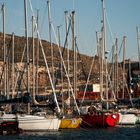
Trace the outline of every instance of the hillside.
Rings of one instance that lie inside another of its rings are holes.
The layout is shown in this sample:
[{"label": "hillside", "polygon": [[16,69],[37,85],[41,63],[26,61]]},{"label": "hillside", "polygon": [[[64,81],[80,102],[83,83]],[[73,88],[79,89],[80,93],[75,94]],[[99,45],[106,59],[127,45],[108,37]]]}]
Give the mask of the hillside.
[{"label": "hillside", "polygon": [[[25,44],[26,42],[25,37],[14,36],[14,51],[15,71],[20,71],[22,74],[24,70],[25,71],[25,75],[24,73],[23,76],[24,77],[20,77],[20,81],[21,81],[25,83],[23,85],[24,89],[26,87],[25,80],[26,82],[26,69],[24,69],[24,65],[26,61],[26,51],[24,50],[26,45]],[[38,42],[36,38],[35,41],[35,68],[38,60],[39,67],[38,72],[38,76],[39,84],[40,88],[44,88],[47,84],[49,86],[50,84],[47,72],[45,65],[45,63],[42,52],[41,47],[40,45],[39,47],[39,51],[37,50]],[[78,83],[85,82],[89,73],[89,72],[93,58],[82,54],[77,54],[77,77]],[[6,43],[7,53],[8,75],[9,83],[10,82],[12,78],[11,73],[12,69],[11,71],[12,65],[11,67],[12,61],[12,35],[6,35]],[[54,72],[55,76],[59,69],[61,63],[60,54],[58,50],[58,46],[56,44],[52,44],[53,48],[53,49]],[[49,66],[50,72],[52,72],[51,49],[50,43],[48,41],[42,40],[43,47],[47,61]],[[99,67],[98,58],[95,58],[94,63],[94,67],[93,67],[91,75],[90,80],[92,83],[99,83]],[[33,55],[32,38],[29,38],[29,53],[30,65],[29,63],[30,69],[30,83],[32,87],[32,83],[33,73],[32,71],[33,67],[33,63],[32,58],[33,60]],[[71,82],[73,78],[73,51],[71,50],[69,51],[70,65],[70,75],[69,75]],[[1,64],[4,59],[4,55],[3,42],[3,35],[4,34],[0,33],[0,43],[1,47],[0,56]],[[67,69],[67,49],[65,49],[63,57],[66,67]],[[64,80],[67,84],[67,79],[65,73],[66,72],[63,73]],[[1,77],[3,77],[3,72],[2,72],[4,65],[1,65]],[[1,89],[3,89],[3,82],[1,82]],[[64,47],[61,47],[61,52],[63,52]],[[14,78],[16,79],[16,74],[14,74]],[[60,84],[60,79],[59,81],[60,75],[58,79],[58,80]],[[21,61],[23,57],[23,61],[21,63]],[[13,87],[10,83],[10,87]],[[24,80],[22,81],[22,79],[21,78],[23,78]]]}]

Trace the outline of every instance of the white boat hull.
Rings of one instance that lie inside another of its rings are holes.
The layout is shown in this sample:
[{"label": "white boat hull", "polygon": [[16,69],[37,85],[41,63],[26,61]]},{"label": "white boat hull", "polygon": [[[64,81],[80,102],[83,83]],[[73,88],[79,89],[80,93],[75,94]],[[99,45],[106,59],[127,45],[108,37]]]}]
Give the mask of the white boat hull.
[{"label": "white boat hull", "polygon": [[11,114],[4,114],[6,113],[0,115],[0,123],[4,121],[12,121],[12,122],[16,121],[16,119],[15,115]]},{"label": "white boat hull", "polygon": [[61,121],[62,120],[57,119],[59,118],[53,117],[49,118],[41,116],[28,115],[20,116],[21,115],[17,116],[17,119],[19,123],[19,128],[25,131],[58,131]]},{"label": "white boat hull", "polygon": [[0,115],[0,123],[4,122],[5,121],[16,122],[14,121],[18,122],[18,128],[19,128],[25,131],[58,131],[58,130],[60,126],[61,120],[59,119],[55,116],[45,116],[29,115],[22,115],[6,114],[1,112]]},{"label": "white boat hull", "polygon": [[119,124],[122,125],[135,125],[137,121],[138,118],[137,117],[135,114],[124,114],[120,113],[120,117]]}]

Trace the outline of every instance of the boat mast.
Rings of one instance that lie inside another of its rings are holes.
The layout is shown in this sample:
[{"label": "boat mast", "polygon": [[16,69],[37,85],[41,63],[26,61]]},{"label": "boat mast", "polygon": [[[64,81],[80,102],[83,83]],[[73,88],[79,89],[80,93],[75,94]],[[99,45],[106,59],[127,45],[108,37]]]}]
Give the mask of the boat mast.
[{"label": "boat mast", "polygon": [[[105,2],[106,1],[102,0],[102,5],[103,19],[103,53],[104,57],[103,55],[103,60],[105,60],[105,78],[106,76],[105,87],[106,87],[105,90],[106,99],[108,100],[108,79],[107,64],[107,56],[105,56],[109,53],[106,52],[106,25],[105,10],[106,10],[105,6]],[[107,107],[108,109],[108,104]]]},{"label": "boat mast", "polygon": [[101,100],[103,100],[103,87],[104,83],[103,78],[104,73],[103,75],[104,71],[103,73],[104,69],[103,67],[104,65],[104,61],[106,64],[105,55],[106,41],[106,29],[105,14],[105,5],[104,0],[101,0],[102,4],[102,13],[103,17],[102,24],[102,31],[101,29],[102,35],[102,39],[100,39],[100,44],[101,48],[100,46],[101,51],[100,49],[101,53],[101,68],[100,66],[101,70],[100,69],[101,73],[100,79],[101,77],[100,81],[101,80],[100,82],[101,86],[100,84],[101,88]]},{"label": "boat mast", "polygon": [[33,69],[33,103],[36,104],[40,104],[36,101],[35,96],[35,79],[36,81],[35,74],[36,76],[35,69],[35,48],[34,43],[35,45],[34,37],[35,23],[35,18],[36,17],[32,16],[32,43],[33,55],[32,53],[33,59],[32,57],[33,67],[32,65]]},{"label": "boat mast", "polygon": [[100,53],[99,44],[99,36],[97,30],[96,33],[96,37],[97,49],[97,56],[100,57]]},{"label": "boat mast", "polygon": [[73,72],[73,86],[74,94],[76,97],[77,87],[77,63],[76,65],[77,61],[77,57],[76,48],[75,43],[76,45],[75,41],[76,37],[75,39],[75,11],[72,11],[72,48],[74,57]]},{"label": "boat mast", "polygon": [[[37,95],[39,91],[38,90],[38,83],[39,85],[38,79],[38,75],[39,61],[39,37],[37,33],[37,43],[36,56],[36,89],[35,87],[36,91],[35,89],[36,95]],[[37,18],[36,25],[36,29],[39,30],[39,9],[37,9]]]},{"label": "boat mast", "polygon": [[101,102],[103,99],[103,58],[102,54],[104,53],[102,53],[103,49],[102,51],[103,44],[102,46],[103,42],[101,37],[99,40],[99,47],[98,45],[100,52],[99,50],[99,55],[100,69],[100,92]]},{"label": "boat mast", "polygon": [[35,27],[34,23],[35,21],[34,16],[32,16],[32,48],[33,52],[32,56],[32,60],[33,74],[33,100],[35,100],[35,54],[34,41],[34,28],[35,30],[34,26]]},{"label": "boat mast", "polygon": [[[64,91],[63,87],[64,89],[63,85],[64,87],[63,82],[64,82],[63,75],[63,64],[61,60],[61,87],[62,101],[62,112],[64,115],[64,94],[63,89]],[[60,35],[60,29],[61,25],[59,26],[57,26],[58,34],[58,43],[60,44],[58,44],[60,48],[61,44]]]},{"label": "boat mast", "polygon": [[12,35],[12,98],[14,98],[14,91],[15,93],[14,84],[14,80],[15,82],[14,78],[15,72],[14,67],[15,69],[14,62],[14,32]]},{"label": "boat mast", "polygon": [[128,69],[129,75],[129,90],[132,95],[133,92],[131,86],[131,59],[129,59],[129,71]]},{"label": "boat mast", "polygon": [[137,40],[138,52],[139,64],[139,71],[140,69],[140,45],[139,38],[140,40],[139,35],[139,29],[140,28],[136,27],[137,35]]},{"label": "boat mast", "polygon": [[7,48],[5,42],[5,5],[3,2],[2,9],[3,23],[3,41],[4,55],[4,93],[6,97],[8,93],[7,92],[7,59],[6,61],[7,53]]},{"label": "boat mast", "polygon": [[[28,38],[28,21],[27,14],[28,16],[27,11],[27,0],[24,0],[24,5],[25,19],[25,30],[26,44],[26,59],[27,63],[26,61],[27,65],[27,93],[30,94],[30,90],[28,89],[30,89],[29,85],[30,87],[29,82],[29,51]],[[30,114],[30,103],[28,103],[28,108],[27,113]]]},{"label": "boat mast", "polygon": [[116,65],[115,61],[116,63],[115,58],[115,45],[113,45],[112,48],[112,89],[113,89],[115,93],[116,89],[115,91],[115,83],[116,74],[115,63]]},{"label": "boat mast", "polygon": [[126,36],[124,36],[123,39],[123,90],[122,97],[124,100],[125,94],[125,92],[124,94],[125,90],[125,55],[126,41]]},{"label": "boat mast", "polygon": [[115,42],[116,50],[115,57],[116,55],[115,59],[115,63],[116,61],[115,66],[115,71],[116,69],[115,76],[115,81],[116,81],[115,85],[115,89],[116,93],[115,91],[117,99],[118,97],[118,81],[119,83],[118,79],[118,75],[119,77],[118,72],[118,38],[116,38],[116,44]]},{"label": "boat mast", "polygon": [[52,27],[51,26],[52,22],[51,19],[50,6],[50,0],[47,1],[48,9],[48,14],[49,28],[49,37],[50,41],[51,53],[51,60],[52,64],[51,62],[52,66],[52,79],[54,85],[54,66],[53,53],[52,39],[52,32],[51,34],[52,30],[51,32]]},{"label": "boat mast", "polygon": [[[69,51],[68,38],[68,34],[67,36],[68,32],[68,11],[65,11],[65,17],[66,31],[66,41],[67,55],[67,71],[68,77],[70,72],[70,66],[69,55]],[[68,82],[68,99],[70,99],[70,86]],[[69,106],[70,108],[70,105]]]},{"label": "boat mast", "polygon": [[104,0],[100,0],[102,1],[102,11],[103,19],[102,23],[103,23],[102,31],[103,45],[103,59],[105,59],[105,55],[106,43],[106,26],[105,13],[105,5]]}]

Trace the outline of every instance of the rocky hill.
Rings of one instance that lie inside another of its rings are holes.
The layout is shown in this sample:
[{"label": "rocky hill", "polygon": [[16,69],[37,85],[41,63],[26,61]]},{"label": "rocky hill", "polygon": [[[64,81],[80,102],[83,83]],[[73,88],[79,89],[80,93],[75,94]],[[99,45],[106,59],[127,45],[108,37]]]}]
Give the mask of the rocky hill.
[{"label": "rocky hill", "polygon": [[[25,82],[27,78],[26,73],[26,39],[25,37],[15,36],[14,39],[14,55],[15,69],[14,80],[16,79],[18,71],[19,73],[20,71],[20,75],[18,78],[19,81],[22,81],[22,87],[26,88],[26,82]],[[35,46],[34,44],[35,52],[35,69],[37,64],[39,65],[38,72],[38,76],[39,84],[40,88],[47,86],[50,86],[49,78],[47,72],[43,55],[40,44],[38,49],[38,41],[39,40],[35,39]],[[77,77],[78,83],[85,83],[89,73],[93,59],[93,57],[90,57],[86,55],[80,54],[77,51]],[[12,69],[12,57],[13,59],[12,52],[12,35],[7,34],[5,43],[7,53],[6,60],[7,69],[10,88],[11,90],[12,84],[11,86],[12,73],[11,75]],[[60,56],[60,53],[56,44],[52,44],[53,48],[53,58],[54,74],[59,82],[60,84],[60,71],[59,71],[62,60]],[[42,40],[43,49],[45,53],[46,60],[50,70],[51,76],[52,74],[52,63],[51,50],[51,46],[49,42],[44,40]],[[90,78],[90,82],[95,83],[99,82],[99,66],[98,57],[95,57],[91,75]],[[4,81],[3,77],[4,77],[3,73],[4,67],[6,65],[3,64],[4,58],[3,36],[3,35],[4,34],[0,33],[0,43],[1,49],[0,53],[1,69],[1,89],[3,89]],[[29,37],[29,57],[30,63],[29,61],[30,73],[30,84],[32,88],[33,80],[33,55],[32,38]],[[69,75],[71,82],[73,79],[73,51],[69,49],[69,59],[70,67],[69,71],[70,71]],[[65,49],[62,47],[60,47],[61,51],[62,54],[63,52],[63,59],[65,63],[66,69],[68,64],[67,57],[67,48]],[[67,79],[64,71],[63,74],[64,82],[67,83]]]}]

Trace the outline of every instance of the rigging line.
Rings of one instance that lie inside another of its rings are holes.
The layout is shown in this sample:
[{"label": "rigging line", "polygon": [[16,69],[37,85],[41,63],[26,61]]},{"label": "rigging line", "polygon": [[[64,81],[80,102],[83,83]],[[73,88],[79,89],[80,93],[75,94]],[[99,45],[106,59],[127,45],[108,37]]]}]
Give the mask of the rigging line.
[{"label": "rigging line", "polygon": [[[115,45],[115,41],[112,30],[111,31],[111,26],[109,20],[106,10],[105,11],[105,15],[108,26],[111,37],[112,43],[114,47]],[[111,59],[111,53],[110,54],[109,58]],[[112,52],[113,48],[111,48],[111,52]]]},{"label": "rigging line", "polygon": [[[114,54],[116,58],[116,45],[114,46],[113,44],[112,48],[112,51],[110,51],[114,53],[112,55],[112,59],[114,59],[113,56],[114,58]],[[109,71],[110,76],[113,72],[113,65],[111,65],[111,67]],[[114,61],[112,62],[110,62],[114,64],[116,62]],[[113,51],[113,50],[114,50],[115,51]]]},{"label": "rigging line", "polygon": [[78,105],[76,101],[76,99],[73,91],[72,84],[71,86],[70,81],[67,70],[66,71],[66,67],[63,59],[61,50],[58,44],[59,44],[58,41],[57,37],[56,36],[55,30],[53,25],[52,23],[52,27],[55,39],[56,39],[56,44],[57,44],[60,55],[63,66],[68,80],[68,83],[70,87],[74,101],[78,112],[80,115],[80,109],[79,111]]},{"label": "rigging line", "polygon": [[58,103],[56,95],[55,90],[52,79],[51,80],[51,75],[49,69],[48,63],[46,59],[46,57],[42,43],[42,40],[41,42],[39,31],[37,31],[39,37],[39,41],[43,55],[45,63],[48,73],[48,74],[52,88],[54,96],[54,99],[56,103],[58,110],[58,112],[60,112],[60,108]]},{"label": "rigging line", "polygon": [[76,41],[76,47],[78,54],[80,61],[81,59],[82,66],[82,70],[85,77],[85,80],[87,80],[87,75],[84,68],[84,64],[80,54],[79,51],[79,49]]},{"label": "rigging line", "polygon": [[[18,73],[17,73],[17,78],[15,79],[16,82],[15,82],[14,90],[16,89],[17,83],[20,83],[21,84],[23,78],[23,75],[25,70],[27,66],[25,62],[23,69],[21,71],[18,71]],[[24,45],[24,49],[23,49],[22,57],[21,57],[21,60],[20,63],[23,63],[23,60],[25,55],[25,51],[26,51],[26,44]],[[26,86],[26,83],[25,86]],[[19,69],[19,68],[18,68]],[[24,81],[24,80],[23,81]],[[24,82],[25,83],[25,82]],[[27,88],[27,87],[26,88]]]},{"label": "rigging line", "polygon": [[[63,58],[64,54],[66,47],[68,38],[69,30],[70,32],[71,23],[71,19],[69,19],[69,23],[68,30],[66,34],[66,38],[64,44],[63,50],[62,52],[62,56]],[[61,61],[59,64],[58,70],[56,76],[55,83],[54,81],[55,85],[55,87],[58,81],[57,79],[59,78],[59,74],[61,66]]]},{"label": "rigging line", "polygon": [[[20,83],[21,84],[23,78],[23,76],[25,72],[25,70],[27,68],[27,64],[25,63],[23,69],[22,68],[21,75],[19,75],[20,72],[19,71],[17,76],[16,81],[14,86],[14,91],[16,89],[17,84],[19,80]],[[20,61],[22,63],[23,62],[24,56],[25,55],[25,51],[26,51],[26,44],[24,45],[23,53],[22,53],[21,61]],[[31,45],[31,42],[30,42],[29,47],[30,47],[29,52],[31,51],[31,47],[30,46]],[[24,84],[27,89],[27,85],[25,84],[25,81]],[[20,76],[20,79],[19,79],[19,76]],[[23,81],[24,81],[24,80]]]},{"label": "rigging line", "polygon": [[107,70],[107,76],[109,83],[110,81],[110,86],[112,90],[112,93],[114,97],[115,102],[116,101],[116,97],[114,92],[112,82],[110,76],[110,75]]},{"label": "rigging line", "polygon": [[118,57],[120,55],[123,45],[123,39],[118,53]]},{"label": "rigging line", "polygon": [[[35,21],[35,27],[36,25],[37,32],[39,39],[39,43],[41,47],[42,52],[44,59],[48,74],[49,78],[53,93],[55,102],[59,113],[60,113],[60,109],[57,99],[55,90],[53,82],[51,76],[48,64],[45,53],[41,39],[39,30],[37,26],[37,24]],[[32,5],[31,0],[29,0],[30,7],[32,12],[32,14],[35,18],[33,9]]]},{"label": "rigging line", "polygon": [[66,34],[66,38],[64,43],[64,47],[62,48],[64,48],[62,54],[63,57],[64,53],[68,40],[68,37],[71,26],[72,28],[71,22],[71,18],[69,18],[69,25],[68,30]]},{"label": "rigging line", "polygon": [[[128,84],[127,86],[126,77],[125,78],[124,74],[123,75],[124,77],[124,83],[127,90],[127,92],[129,96],[131,105],[132,105],[133,108],[134,106],[132,100],[131,93],[129,93]],[[122,72],[123,74],[123,69],[121,64],[119,64]]]},{"label": "rigging line", "polygon": [[[92,70],[95,58],[94,60],[94,56],[93,58],[90,70],[88,77],[87,76],[84,69],[83,64],[83,60],[82,63],[82,70],[87,82],[86,81],[86,85],[84,91],[83,97],[81,102],[81,106],[82,106],[85,96],[87,88],[89,81]],[[76,42],[76,46],[80,60],[81,60],[81,58],[77,44]],[[97,52],[97,49],[96,50]]]},{"label": "rigging line", "polygon": [[[39,37],[39,40],[43,55],[46,66],[48,73],[48,74],[52,88],[54,96],[55,101],[58,109],[58,112],[60,112],[60,109],[57,99],[54,87],[51,77],[48,65],[46,58],[46,57],[43,47],[40,37],[39,30],[37,30],[37,33]],[[72,90],[72,87],[70,83],[70,80],[68,76],[66,68],[62,55],[62,53],[58,44],[59,44],[56,36],[55,30],[52,24],[51,24],[54,34],[57,44],[61,58],[65,72],[67,76],[70,87]],[[71,89],[74,100],[75,104],[79,114],[80,114],[80,110],[79,109],[74,95],[73,90],[72,91]],[[32,6],[31,1],[29,0],[30,6],[33,16],[34,16],[34,14]],[[36,24],[35,24],[36,26],[38,25]]]},{"label": "rigging line", "polygon": [[[112,89],[112,93],[114,98],[114,101],[116,101],[116,97],[114,92],[112,82],[110,77],[110,73],[107,69],[107,80],[110,82],[109,86],[110,84],[110,89]],[[102,98],[104,101],[106,100],[102,97]],[[109,98],[108,101],[110,100]]]},{"label": "rigging line", "polygon": [[110,26],[109,20],[107,14],[107,12],[105,10],[106,19],[109,29],[110,32],[113,45],[115,45],[115,41],[111,28],[111,24]]},{"label": "rigging line", "polygon": [[88,84],[92,70],[95,58],[94,60],[94,56],[92,62],[91,66],[87,80],[86,85],[84,90],[84,94],[81,102],[81,106],[82,106],[85,96]]}]

